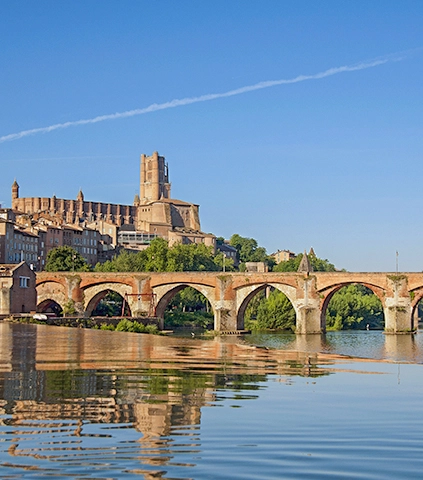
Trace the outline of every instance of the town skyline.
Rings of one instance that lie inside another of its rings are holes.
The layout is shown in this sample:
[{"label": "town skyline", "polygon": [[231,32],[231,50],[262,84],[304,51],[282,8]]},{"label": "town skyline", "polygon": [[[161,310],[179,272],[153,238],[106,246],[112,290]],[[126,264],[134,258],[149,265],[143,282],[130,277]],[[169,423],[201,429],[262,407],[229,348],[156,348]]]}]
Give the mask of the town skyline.
[{"label": "town skyline", "polygon": [[[200,205],[201,230],[228,238],[234,233],[254,238],[271,253],[285,248],[300,253],[312,246],[318,255],[349,271],[395,271],[397,251],[400,271],[423,271],[423,258],[419,246],[423,228],[417,215],[422,201],[418,183],[422,172],[421,97],[421,36],[419,22],[423,7],[418,1],[406,1],[402,6],[375,4],[364,6],[329,2],[321,7],[307,1],[291,4],[279,2],[200,5],[186,0],[179,9],[170,2],[127,4],[120,8],[113,1],[91,6],[78,2],[55,5],[54,1],[31,5],[19,2],[2,6],[2,67],[0,137],[28,130],[165,104],[173,99],[191,99],[214,93],[225,93],[270,80],[312,77],[331,69],[388,60],[371,67],[247,92],[139,115],[56,130],[1,143],[0,204],[11,207],[10,188],[16,177],[23,197],[53,196],[74,199],[81,188],[87,200],[130,205],[137,190],[139,154],[159,151],[170,162],[173,197]],[[160,34],[153,29],[149,25],[160,25]]]}]

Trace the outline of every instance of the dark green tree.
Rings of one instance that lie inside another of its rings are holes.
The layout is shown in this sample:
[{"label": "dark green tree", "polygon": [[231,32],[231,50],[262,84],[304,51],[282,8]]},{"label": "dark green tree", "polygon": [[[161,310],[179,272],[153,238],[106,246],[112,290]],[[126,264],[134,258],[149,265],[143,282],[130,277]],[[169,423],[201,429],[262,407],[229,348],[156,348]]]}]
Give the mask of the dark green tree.
[{"label": "dark green tree", "polygon": [[382,329],[384,325],[383,308],[380,300],[371,290],[362,285],[350,285],[342,288],[333,295],[328,305],[326,313],[326,326],[328,330],[366,329],[367,324],[372,329]]},{"label": "dark green tree", "polygon": [[212,328],[213,324],[213,313],[209,302],[203,294],[191,287],[186,287],[175,295],[165,311],[165,324],[167,327],[204,328]]},{"label": "dark green tree", "polygon": [[207,247],[205,244],[182,244],[178,243],[168,250],[168,254],[167,271],[218,271],[218,266],[215,262],[215,257],[211,247]]},{"label": "dark green tree", "polygon": [[76,250],[69,246],[61,246],[52,249],[48,252],[46,260],[45,271],[53,272],[66,271],[73,271],[86,272],[91,271],[91,268],[85,260]]},{"label": "dark green tree", "polygon": [[124,250],[118,255],[113,258],[113,259],[101,264],[99,263],[95,266],[94,270],[98,272],[133,272],[146,271],[147,256],[145,251],[135,252],[129,252]]},{"label": "dark green tree", "polygon": [[121,295],[113,291],[109,291],[100,301],[96,306],[92,313],[92,316],[121,316],[122,312],[123,299]]},{"label": "dark green tree", "polygon": [[[222,254],[213,255],[212,247],[208,247],[203,244],[182,244],[178,243],[172,247],[168,247],[168,243],[163,238],[157,238],[153,240],[148,248],[139,252],[133,252],[123,251],[113,259],[102,264],[96,264],[95,271],[103,272],[107,271],[114,272],[142,271],[147,272],[200,271],[218,271],[222,269]],[[230,259],[226,259],[225,265],[230,270],[232,263]]]},{"label": "dark green tree", "polygon": [[286,295],[274,288],[266,299],[265,291],[259,292],[250,302],[247,308],[245,316],[245,328],[248,329],[261,331],[266,330],[294,330],[296,317],[294,308]]},{"label": "dark green tree", "polygon": [[274,264],[274,261],[272,257],[268,256],[264,247],[259,247],[257,241],[252,238],[243,237],[238,234],[233,234],[230,239],[229,244],[237,249],[239,259],[241,263],[240,266],[240,270],[243,270],[244,266],[246,262],[265,262],[271,269]]},{"label": "dark green tree", "polygon": [[287,296],[278,290],[273,290],[265,301],[260,303],[257,314],[257,325],[259,329],[285,330],[290,329],[295,329],[295,312],[293,307]]}]

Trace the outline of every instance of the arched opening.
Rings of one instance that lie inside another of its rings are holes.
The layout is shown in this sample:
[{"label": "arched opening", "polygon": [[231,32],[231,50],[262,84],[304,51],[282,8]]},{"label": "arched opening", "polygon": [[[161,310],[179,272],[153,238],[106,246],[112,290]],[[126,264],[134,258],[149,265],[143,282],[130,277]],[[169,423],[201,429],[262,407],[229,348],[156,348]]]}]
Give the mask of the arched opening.
[{"label": "arched opening", "polygon": [[214,315],[212,307],[207,298],[198,290],[194,287],[187,285],[179,285],[166,293],[159,301],[156,308],[156,315],[161,318],[164,318],[164,327],[167,329],[195,329],[206,330],[213,329],[214,325]]},{"label": "arched opening", "polygon": [[89,316],[102,317],[118,317],[122,316],[131,317],[131,311],[128,303],[122,295],[113,290],[108,289],[96,294],[90,301],[87,307],[87,313]]},{"label": "arched opening", "polygon": [[384,330],[385,323],[382,302],[370,286],[359,284],[347,284],[338,287],[326,297],[322,310],[322,327],[328,331],[345,330]]},{"label": "arched opening", "polygon": [[55,301],[51,299],[47,299],[43,301],[37,306],[37,313],[51,313],[55,315],[56,316],[61,316],[63,312],[63,310],[61,306]]},{"label": "arched opening", "polygon": [[411,329],[413,330],[422,329],[423,327],[423,295],[417,302],[412,309],[412,322]]},{"label": "arched opening", "polygon": [[238,311],[237,320],[237,328],[255,331],[295,331],[296,323],[296,314],[293,305],[287,296],[275,286],[265,284],[250,292],[243,301]]}]

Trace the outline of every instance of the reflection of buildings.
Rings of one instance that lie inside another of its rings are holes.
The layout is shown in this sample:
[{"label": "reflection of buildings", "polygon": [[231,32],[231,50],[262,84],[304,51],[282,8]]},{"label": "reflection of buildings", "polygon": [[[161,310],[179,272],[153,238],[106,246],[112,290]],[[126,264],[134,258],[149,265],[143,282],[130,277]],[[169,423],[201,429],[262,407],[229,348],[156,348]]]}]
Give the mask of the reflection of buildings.
[{"label": "reflection of buildings", "polygon": [[[37,478],[48,476],[60,477],[65,468],[74,473],[81,464],[100,475],[102,465],[122,467],[144,465],[137,474],[146,478],[164,478],[166,467],[184,458],[194,462],[204,446],[200,424],[201,407],[215,403],[224,398],[234,403],[243,396],[253,403],[268,373],[280,374],[280,380],[289,383],[290,374],[315,376],[327,372],[318,365],[331,363],[327,357],[295,351],[276,351],[239,344],[234,337],[207,342],[111,332],[91,331],[53,327],[0,324],[0,392],[1,396],[0,409],[3,426],[3,456],[13,468],[41,465]],[[402,353],[414,344],[413,336],[387,336],[387,344],[393,353],[397,347]],[[305,335],[301,347],[322,349],[325,337],[314,335],[309,343]],[[232,415],[232,410],[226,408],[226,415]]]},{"label": "reflection of buildings", "polygon": [[[35,456],[34,452],[27,444],[30,433],[47,435],[46,445],[52,444],[48,435],[53,435],[63,440],[62,452],[74,449],[80,451],[83,444],[93,435],[90,425],[103,424],[106,431],[114,424],[127,425],[141,434],[137,442],[140,451],[135,454],[141,463],[152,465],[164,465],[172,455],[173,442],[169,440],[179,430],[183,444],[194,445],[201,418],[201,407],[215,404],[220,397],[229,398],[232,394],[238,399],[242,398],[242,391],[248,391],[247,398],[255,399],[257,384],[264,381],[268,373],[283,375],[322,375],[326,372],[318,366],[318,356],[295,352],[274,351],[239,344],[232,338],[207,341],[80,329],[2,323],[0,327],[0,396],[3,400],[0,409],[13,433],[14,442],[8,453],[14,456]],[[43,458],[57,458],[57,449],[45,445],[42,449]]]},{"label": "reflection of buildings", "polygon": [[[263,379],[267,373],[284,374],[309,374],[316,375],[325,373],[317,367],[317,354],[310,355],[297,352],[270,351],[265,349],[231,343],[235,339],[207,341],[81,329],[2,323],[0,327],[0,359],[2,371],[1,390],[2,398],[6,400],[8,413],[29,408],[27,412],[30,418],[32,409],[44,411],[47,419],[56,411],[68,418],[85,418],[89,420],[113,422],[130,421],[135,423],[144,434],[148,431],[164,434],[171,425],[189,425],[200,422],[200,407],[215,401],[215,386],[223,387],[241,375],[245,376],[247,383],[254,379]],[[160,417],[156,423],[151,419],[155,416]],[[103,372],[98,376],[97,369]],[[145,431],[143,426],[149,426]]]}]

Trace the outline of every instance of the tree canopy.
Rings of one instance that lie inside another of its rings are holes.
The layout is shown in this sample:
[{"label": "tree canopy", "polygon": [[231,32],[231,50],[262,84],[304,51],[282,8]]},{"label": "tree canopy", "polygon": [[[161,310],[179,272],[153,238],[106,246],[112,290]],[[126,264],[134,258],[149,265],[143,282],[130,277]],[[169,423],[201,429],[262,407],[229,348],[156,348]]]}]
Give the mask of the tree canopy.
[{"label": "tree canopy", "polygon": [[86,272],[91,270],[91,268],[85,260],[76,250],[69,246],[60,246],[52,249],[48,252],[46,260],[45,270],[50,272],[69,271],[73,271]]},{"label": "tree canopy", "polygon": [[[169,247],[167,241],[161,238],[157,238],[153,240],[148,248],[142,251],[132,253],[127,251],[122,252],[112,260],[108,261],[103,264],[97,264],[94,270],[99,272],[128,271],[161,272],[194,271],[218,271],[222,269],[222,254],[215,256],[212,247],[208,247],[203,244],[179,244]],[[225,264],[228,269],[231,267],[231,262],[228,258]]]},{"label": "tree canopy", "polygon": [[240,269],[241,271],[246,262],[264,262],[270,267],[274,266],[274,262],[273,258],[266,254],[266,248],[258,246],[258,242],[254,238],[243,237],[238,234],[233,234],[230,239],[229,244],[237,249],[240,264]]},{"label": "tree canopy", "polygon": [[380,300],[371,290],[362,285],[350,285],[342,288],[334,294],[328,305],[326,313],[326,325],[328,330],[336,330],[365,329],[368,324],[370,329],[378,329],[383,328],[384,323],[383,312],[383,308]]}]

